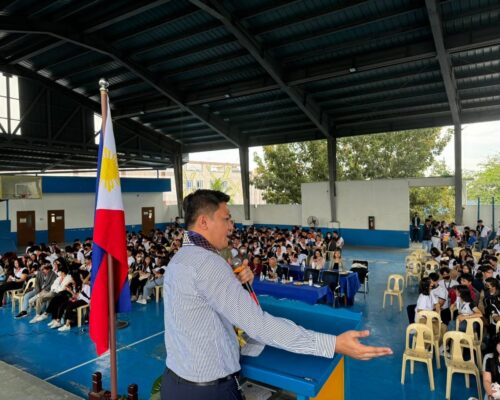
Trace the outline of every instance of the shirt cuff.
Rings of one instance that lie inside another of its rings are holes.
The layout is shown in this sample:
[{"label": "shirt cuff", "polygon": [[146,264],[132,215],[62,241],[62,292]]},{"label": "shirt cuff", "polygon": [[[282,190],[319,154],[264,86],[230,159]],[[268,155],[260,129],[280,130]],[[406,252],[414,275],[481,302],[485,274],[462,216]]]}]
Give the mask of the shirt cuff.
[{"label": "shirt cuff", "polygon": [[315,332],[316,340],[316,355],[328,358],[333,358],[335,354],[336,342],[336,336]]}]

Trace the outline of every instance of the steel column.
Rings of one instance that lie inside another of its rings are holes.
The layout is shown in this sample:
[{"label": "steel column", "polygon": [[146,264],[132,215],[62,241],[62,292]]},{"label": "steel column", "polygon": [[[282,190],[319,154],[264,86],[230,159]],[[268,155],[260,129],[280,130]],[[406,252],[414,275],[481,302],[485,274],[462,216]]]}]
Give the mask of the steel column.
[{"label": "steel column", "polygon": [[336,169],[337,160],[337,156],[336,147],[337,141],[336,137],[333,135],[327,139],[328,159],[329,185],[330,210],[331,216],[330,222],[337,222],[336,191],[337,167]]},{"label": "steel column", "polygon": [[175,153],[173,157],[174,171],[174,176],[176,189],[176,193],[178,210],[178,216],[183,219],[183,209],[182,205],[184,196],[183,195],[183,182],[182,159],[182,153]]},{"label": "steel column", "polygon": [[463,190],[462,183],[462,136],[461,125],[455,125],[454,137],[454,141],[455,173],[455,221],[457,225],[462,225],[463,221],[463,213],[462,194]]},{"label": "steel column", "polygon": [[249,169],[248,146],[243,146],[239,148],[240,163],[240,167],[242,187],[243,200],[244,208],[244,215],[246,221],[250,220],[250,186],[249,173]]}]

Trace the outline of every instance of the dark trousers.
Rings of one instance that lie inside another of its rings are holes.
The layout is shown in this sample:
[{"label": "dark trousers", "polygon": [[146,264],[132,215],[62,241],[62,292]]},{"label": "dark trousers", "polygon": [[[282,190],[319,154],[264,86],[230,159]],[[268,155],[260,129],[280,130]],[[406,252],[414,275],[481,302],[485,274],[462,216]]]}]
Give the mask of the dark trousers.
[{"label": "dark trousers", "polygon": [[51,300],[47,308],[46,312],[51,315],[53,319],[60,320],[62,317],[70,298],[69,292],[64,291],[64,292],[59,293],[53,298]]},{"label": "dark trousers", "polygon": [[69,301],[66,306],[65,315],[64,313],[65,319],[65,321],[75,322],[77,320],[77,316],[76,309],[81,306],[88,304],[86,301],[82,300],[78,300],[76,301]]},{"label": "dark trousers", "polygon": [[166,368],[162,378],[161,391],[161,400],[244,400],[236,382],[236,378],[225,381],[221,383],[209,386],[198,386],[187,383],[178,382],[178,379],[168,372]]},{"label": "dark trousers", "polygon": [[411,232],[411,241],[414,242],[418,242],[419,240],[419,228],[412,227]]},{"label": "dark trousers", "polygon": [[1,285],[0,286],[0,308],[2,305],[4,296],[6,292],[11,290],[20,289],[24,286],[24,282],[6,282]]},{"label": "dark trousers", "polygon": [[130,283],[130,288],[131,296],[137,296],[143,293],[143,289],[145,285],[148,280],[147,279],[139,280],[139,278],[137,277],[133,277]]}]

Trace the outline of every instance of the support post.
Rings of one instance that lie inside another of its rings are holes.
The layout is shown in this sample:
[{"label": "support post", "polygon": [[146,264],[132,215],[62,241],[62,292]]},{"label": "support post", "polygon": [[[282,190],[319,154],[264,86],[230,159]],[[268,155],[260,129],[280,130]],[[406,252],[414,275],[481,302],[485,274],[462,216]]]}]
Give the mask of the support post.
[{"label": "support post", "polygon": [[183,182],[182,159],[182,152],[178,152],[173,155],[174,172],[175,184],[176,188],[176,192],[178,211],[178,217],[183,218],[183,210],[182,205],[184,196],[183,193]]},{"label": "support post", "polygon": [[454,135],[454,142],[455,174],[455,222],[458,226],[463,224],[463,206],[462,199],[463,195],[462,178],[462,135],[461,124],[455,124]]},{"label": "support post", "polygon": [[242,146],[239,148],[240,164],[240,168],[242,189],[244,210],[244,215],[245,221],[250,221],[251,217],[250,212],[250,186],[249,173],[249,169],[248,146]]},{"label": "support post", "polygon": [[337,167],[336,169],[337,161],[337,154],[336,149],[337,139],[333,134],[327,141],[328,161],[329,183],[330,214],[331,215],[330,222],[332,223],[337,222],[336,197],[336,189]]}]

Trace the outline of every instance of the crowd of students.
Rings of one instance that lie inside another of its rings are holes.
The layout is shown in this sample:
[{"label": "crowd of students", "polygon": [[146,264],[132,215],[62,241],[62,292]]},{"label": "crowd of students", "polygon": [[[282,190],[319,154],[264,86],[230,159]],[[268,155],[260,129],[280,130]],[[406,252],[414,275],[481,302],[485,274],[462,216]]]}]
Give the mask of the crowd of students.
[{"label": "crowd of students", "polygon": [[[440,314],[442,325],[436,332],[441,338],[447,330],[457,330],[465,332],[467,324],[466,320],[472,318],[481,318],[484,324],[484,340],[482,346],[486,349],[486,353],[494,353],[498,356],[491,361],[483,363],[483,378],[486,393],[490,396],[495,394],[493,382],[500,385],[500,375],[496,372],[500,365],[498,355],[500,351],[500,336],[496,332],[496,325],[500,320],[500,267],[499,263],[500,247],[500,240],[496,238],[480,253],[473,252],[473,248],[467,247],[456,251],[448,247],[443,253],[437,247],[432,247],[429,256],[440,264],[437,272],[433,272],[421,279],[419,283],[419,295],[416,304],[408,306],[407,310],[410,323],[417,322],[416,314],[420,311],[435,311]],[[480,328],[479,324],[475,324],[473,328],[477,334]],[[500,398],[500,390],[496,398]]]},{"label": "crowd of students", "polygon": [[[75,240],[73,244],[62,248],[55,243],[37,245],[30,243],[23,254],[7,253],[0,260],[0,308],[7,301],[7,294],[19,289],[24,294],[16,319],[27,317],[33,308],[36,312],[29,322],[35,324],[47,320],[49,328],[67,331],[76,323],[75,313],[77,308],[90,303],[90,274],[92,267],[92,241],[89,237],[85,241]],[[344,244],[342,237],[336,232],[329,232],[324,235],[318,230],[311,229],[305,230],[295,226],[292,230],[250,227],[245,229],[235,229],[229,239],[228,248],[222,251],[223,257],[229,261],[236,257],[249,266],[256,275],[265,274],[270,278],[279,276],[280,264],[299,265],[316,269],[338,268],[342,266],[341,250]],[[131,300],[141,304],[146,304],[150,301],[156,287],[163,285],[163,275],[170,259],[182,245],[184,231],[179,225],[171,225],[165,231],[153,230],[147,234],[127,233],[127,251]],[[326,253],[331,255],[327,261]]]},{"label": "crowd of students", "polygon": [[491,241],[493,232],[492,228],[484,224],[482,219],[478,220],[475,229],[471,229],[469,226],[465,226],[461,229],[453,222],[448,224],[444,221],[435,220],[431,214],[425,220],[423,225],[420,225],[420,217],[415,213],[411,220],[411,242],[418,242],[421,237],[422,247],[428,251],[433,247],[442,251],[449,247],[466,247],[474,248],[478,250],[486,249]]}]

